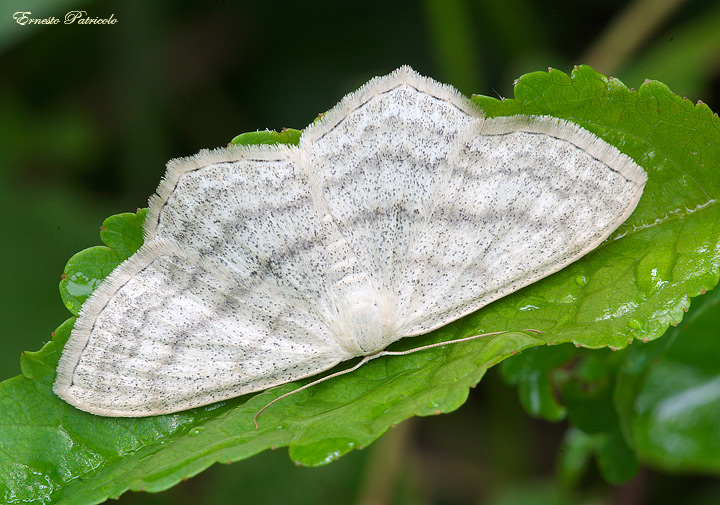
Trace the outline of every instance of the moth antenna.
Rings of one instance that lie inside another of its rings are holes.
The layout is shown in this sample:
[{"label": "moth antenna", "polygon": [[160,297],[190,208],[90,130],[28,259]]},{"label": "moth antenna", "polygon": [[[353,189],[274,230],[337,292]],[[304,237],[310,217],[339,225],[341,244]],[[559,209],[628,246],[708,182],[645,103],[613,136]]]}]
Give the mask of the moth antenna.
[{"label": "moth antenna", "polygon": [[523,329],[519,330],[506,330],[481,334],[476,335],[427,345],[416,348],[403,351],[382,351],[378,354],[372,357],[387,356],[396,356],[405,355],[433,348],[440,347],[447,345],[469,341],[485,337],[498,335],[506,333],[519,332],[532,332],[538,334],[543,334],[543,331],[532,329]]},{"label": "moth antenna", "polygon": [[372,354],[374,355],[365,356],[362,360],[352,367],[348,369],[340,371],[334,373],[316,380],[297,389],[284,394],[276,398],[268,403],[256,413],[253,419],[256,432],[259,428],[257,419],[261,413],[277,402],[285,398],[330,379],[354,371],[364,364],[373,359],[380,356],[382,354]]},{"label": "moth antenna", "polygon": [[334,373],[311,382],[297,389],[284,394],[269,402],[256,413],[253,419],[256,432],[259,428],[257,419],[264,411],[277,402],[285,398],[325,381],[354,371],[373,359],[383,356],[398,356],[410,354],[430,349],[473,340],[485,337],[499,335],[506,333],[517,332],[530,332],[543,335],[543,331],[532,329],[522,329],[520,330],[506,330],[481,334],[427,345],[416,348],[403,351],[380,351],[374,354],[366,356],[359,362],[351,368]]}]

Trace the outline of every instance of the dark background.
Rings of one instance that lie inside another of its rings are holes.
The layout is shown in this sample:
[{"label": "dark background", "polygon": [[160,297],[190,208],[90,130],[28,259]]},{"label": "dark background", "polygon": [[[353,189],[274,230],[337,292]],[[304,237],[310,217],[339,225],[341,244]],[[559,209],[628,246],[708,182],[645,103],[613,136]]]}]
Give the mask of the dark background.
[{"label": "dark background", "polygon": [[[56,291],[65,262],[73,253],[99,242],[98,231],[104,217],[145,206],[171,158],[226,144],[235,134],[258,129],[302,128],[368,79],[407,63],[424,74],[456,86],[461,92],[513,98],[512,81],[524,73],[553,67],[569,73],[574,64],[585,63],[636,88],[647,78],[661,80],[679,95],[705,102],[717,111],[720,85],[720,5],[714,0],[667,1],[569,0],[280,1],[229,1],[184,2],[128,0],[124,1],[4,1],[0,7],[0,265],[4,287],[0,291],[0,378],[19,375],[19,353],[38,349],[50,338],[50,332],[69,316]],[[404,423],[371,447],[321,469],[293,468],[284,449],[228,466],[216,466],[205,474],[160,495],[126,494],[120,503],[372,503],[490,503],[496,505],[519,503],[678,503],[690,488],[718,503],[717,482],[699,477],[660,476],[645,468],[633,482],[617,489],[604,483],[593,472],[578,490],[566,491],[553,485],[553,465],[564,426],[532,422],[521,412],[513,391],[492,370],[464,408],[454,414]],[[92,17],[116,17],[116,25],[63,25],[62,20],[70,10],[84,10]],[[12,19],[17,11],[30,11],[33,18],[59,17],[60,25],[21,26]]]}]

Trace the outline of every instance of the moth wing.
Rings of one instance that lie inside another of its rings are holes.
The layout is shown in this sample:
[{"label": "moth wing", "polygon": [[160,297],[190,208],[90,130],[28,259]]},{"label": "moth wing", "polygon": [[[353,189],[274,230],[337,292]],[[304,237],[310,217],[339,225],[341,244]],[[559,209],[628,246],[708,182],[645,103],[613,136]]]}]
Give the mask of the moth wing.
[{"label": "moth wing", "polygon": [[403,330],[408,334],[424,333],[469,313],[558,271],[595,249],[631,215],[641,197],[647,177],[643,169],[613,146],[574,124],[547,117],[518,116],[475,121],[460,135],[447,160],[448,178],[438,193],[440,200],[417,239],[411,262],[398,289],[398,293],[409,293],[400,300],[406,314],[426,314],[403,321]]},{"label": "moth wing", "polygon": [[389,75],[373,79],[357,91],[347,96],[319,121],[306,128],[299,145],[309,153],[312,170],[309,177],[327,205],[329,214],[352,251],[363,272],[369,277],[368,288],[373,290],[379,313],[384,315],[386,344],[408,335],[401,322],[424,317],[424,313],[408,313],[413,310],[404,300],[408,274],[422,274],[422,264],[416,253],[419,241],[440,200],[448,176],[446,160],[458,136],[480,113],[454,89],[418,75],[408,67],[402,67]]},{"label": "moth wing", "polygon": [[139,251],[110,275],[84,305],[61,358],[54,390],[59,396],[82,410],[108,416],[143,416],[168,413],[208,404],[315,374],[353,356],[341,347],[331,329],[332,317],[326,303],[328,287],[322,273],[327,267],[324,251],[327,239],[303,178],[292,148],[221,149],[172,163],[151,204],[145,225],[146,241]]},{"label": "moth wing", "polygon": [[396,315],[392,335],[407,336],[426,333],[563,268],[596,247],[629,217],[640,199],[647,174],[628,157],[581,127],[546,117],[482,118],[482,114],[454,89],[438,84],[404,67],[392,74],[375,80],[347,98],[302,136],[301,144],[311,152],[319,187],[338,226],[366,271],[376,280],[379,299],[392,307],[386,311]]}]

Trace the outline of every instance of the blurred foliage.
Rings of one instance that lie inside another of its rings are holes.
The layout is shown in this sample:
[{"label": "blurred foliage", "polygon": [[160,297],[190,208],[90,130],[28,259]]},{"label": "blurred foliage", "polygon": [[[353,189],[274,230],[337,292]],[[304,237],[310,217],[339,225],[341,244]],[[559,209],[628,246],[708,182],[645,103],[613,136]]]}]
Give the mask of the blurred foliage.
[{"label": "blurred foliage", "polygon": [[[164,170],[165,160],[227,143],[236,133],[264,128],[303,127],[307,120],[365,81],[405,63],[441,81],[455,84],[462,92],[511,96],[514,78],[550,66],[569,71],[573,64],[585,63],[636,88],[646,78],[662,80],[681,96],[702,100],[718,111],[719,15],[715,0],[672,1],[637,40],[635,26],[621,21],[653,8],[653,2],[504,0],[347,2],[273,2],[272,9],[260,2],[213,0],[199,4],[164,1],[145,2],[5,0],[0,9],[0,227],[3,239],[0,258],[6,288],[0,292],[0,337],[5,349],[0,361],[3,379],[19,374],[19,352],[40,348],[67,313],[56,291],[66,260],[79,249],[96,243],[97,229],[107,215],[144,206]],[[369,496],[387,497],[384,503],[523,503],[530,497],[534,503],[716,503],[720,490],[718,479],[692,474],[669,474],[646,468],[627,484],[615,488],[602,483],[593,464],[567,477],[575,486],[564,491],[552,484],[554,458],[561,446],[560,474],[566,453],[577,455],[575,469],[598,445],[583,432],[577,444],[563,440],[563,425],[532,421],[520,412],[514,391],[490,373],[458,413],[418,421],[392,445],[395,429],[370,448],[321,469],[292,468],[285,454],[268,453],[232,466],[215,466],[199,477],[159,495],[125,494],[119,503],[351,503]],[[686,436],[683,431],[668,436],[673,411],[641,386],[658,382],[683,400],[682,391],[713,392],[712,380],[720,374],[710,360],[694,366],[680,344],[659,359],[661,366],[638,373],[638,420],[633,423],[615,391],[615,410],[623,433],[657,468],[710,471],[707,465],[667,460],[666,446],[658,446],[656,436],[672,441]],[[85,9],[93,17],[115,16],[120,21],[114,26],[18,26],[11,17],[15,11],[32,11],[36,17],[61,16],[70,9]],[[711,395],[697,415],[680,418],[684,431],[716,419]],[[537,386],[553,396],[555,419],[572,406],[561,401],[554,378]],[[686,339],[712,343],[718,335],[689,327]],[[595,49],[624,56],[610,66]],[[608,385],[630,378],[615,375],[608,364]],[[377,475],[393,476],[388,492]],[[665,337],[650,345],[662,347]]]},{"label": "blurred foliage", "polygon": [[629,436],[643,458],[656,466],[670,470],[699,471],[710,473],[720,473],[720,331],[717,320],[720,304],[720,289],[698,299],[692,311],[678,327],[672,330],[660,341],[634,348],[622,366],[620,378],[615,395],[615,400]]}]

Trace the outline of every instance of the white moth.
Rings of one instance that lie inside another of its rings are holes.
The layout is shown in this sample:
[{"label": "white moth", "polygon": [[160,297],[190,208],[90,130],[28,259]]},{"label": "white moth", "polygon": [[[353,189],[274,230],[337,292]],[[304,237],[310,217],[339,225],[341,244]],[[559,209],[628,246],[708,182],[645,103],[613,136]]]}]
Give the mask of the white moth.
[{"label": "white moth", "polygon": [[105,416],[146,416],[186,410],[314,375],[351,358],[374,355],[396,340],[429,332],[557,271],[594,249],[631,215],[641,196],[647,176],[642,168],[612,146],[574,124],[547,117],[488,118],[457,91],[403,67],[386,76],[373,79],[304,130],[298,146],[254,146],[217,149],[169,162],[166,174],[150,203],[145,225],[145,243],[137,253],[117,268],[86,301],[60,359],[54,392],[81,410]]}]

